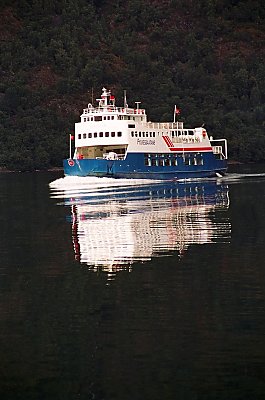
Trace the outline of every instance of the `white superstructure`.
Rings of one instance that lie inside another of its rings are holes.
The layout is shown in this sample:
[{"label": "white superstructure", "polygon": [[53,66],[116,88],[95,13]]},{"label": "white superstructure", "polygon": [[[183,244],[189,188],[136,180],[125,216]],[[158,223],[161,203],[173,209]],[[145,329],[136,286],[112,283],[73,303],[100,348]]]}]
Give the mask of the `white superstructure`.
[{"label": "white superstructure", "polygon": [[98,107],[93,107],[91,103],[83,111],[80,122],[75,124],[75,144],[76,150],[74,158],[115,158],[124,159],[127,151],[132,152],[168,152],[170,148],[174,148],[178,151],[183,151],[183,146],[191,152],[196,144],[196,152],[199,146],[201,151],[208,151],[212,148],[205,128],[184,129],[183,122],[148,122],[145,109],[139,107],[140,102],[136,102],[136,108],[130,108],[125,102],[124,107],[116,107],[115,103],[115,99],[107,89],[103,88],[101,97],[98,101]]}]

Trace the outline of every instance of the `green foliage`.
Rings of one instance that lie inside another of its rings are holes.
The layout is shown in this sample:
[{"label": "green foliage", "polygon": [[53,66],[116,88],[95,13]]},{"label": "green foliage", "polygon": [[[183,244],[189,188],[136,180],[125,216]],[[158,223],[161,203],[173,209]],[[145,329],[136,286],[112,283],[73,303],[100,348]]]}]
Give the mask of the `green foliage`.
[{"label": "green foliage", "polygon": [[262,0],[201,0],[173,0],[164,2],[136,0],[121,1],[99,0],[2,0],[3,19],[0,68],[2,77],[0,85],[0,167],[22,170],[43,169],[59,165],[68,152],[68,134],[78,119],[80,111],[90,99],[91,89],[98,96],[103,85],[112,88],[120,101],[126,88],[129,104],[140,99],[151,120],[172,120],[172,113],[175,103],[182,110],[181,117],[187,125],[196,126],[204,123],[213,136],[228,138],[230,157],[241,161],[265,161],[264,133],[265,107],[264,25],[265,11]]}]

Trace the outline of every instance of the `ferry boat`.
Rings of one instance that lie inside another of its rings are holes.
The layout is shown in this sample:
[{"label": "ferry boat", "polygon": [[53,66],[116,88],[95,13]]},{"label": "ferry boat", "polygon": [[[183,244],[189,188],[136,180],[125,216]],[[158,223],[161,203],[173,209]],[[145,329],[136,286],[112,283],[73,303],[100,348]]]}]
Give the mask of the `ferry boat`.
[{"label": "ferry boat", "polygon": [[[204,127],[198,127],[193,129],[185,128],[182,122],[176,120],[176,114],[180,111],[175,108],[173,122],[149,122],[145,110],[140,107],[140,102],[136,102],[134,109],[128,106],[125,94],[123,107],[116,107],[115,98],[110,91],[103,87],[101,96],[98,100],[96,108],[90,103],[83,111],[80,122],[76,123],[74,136],[70,135],[69,158],[63,161],[65,176],[87,176],[167,180],[174,180],[196,178],[220,177],[227,171],[227,139],[213,139],[207,132]],[[74,138],[75,149],[72,157],[72,142]]]}]

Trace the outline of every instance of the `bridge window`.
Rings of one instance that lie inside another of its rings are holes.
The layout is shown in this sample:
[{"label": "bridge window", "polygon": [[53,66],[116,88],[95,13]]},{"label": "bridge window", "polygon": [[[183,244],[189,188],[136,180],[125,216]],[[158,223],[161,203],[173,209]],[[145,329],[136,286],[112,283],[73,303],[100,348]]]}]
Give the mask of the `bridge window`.
[{"label": "bridge window", "polygon": [[111,132],[111,137],[115,137],[115,132]]},{"label": "bridge window", "polygon": [[105,137],[109,137],[109,132],[105,132]]},{"label": "bridge window", "polygon": [[117,133],[118,137],[121,137],[122,136],[122,132],[120,131]]},{"label": "bridge window", "polygon": [[86,137],[86,133],[83,133],[83,139],[87,138]]},{"label": "bridge window", "polygon": [[98,137],[97,136],[97,132],[94,132],[94,138]]},{"label": "bridge window", "polygon": [[103,132],[99,132],[99,137],[103,137]]}]

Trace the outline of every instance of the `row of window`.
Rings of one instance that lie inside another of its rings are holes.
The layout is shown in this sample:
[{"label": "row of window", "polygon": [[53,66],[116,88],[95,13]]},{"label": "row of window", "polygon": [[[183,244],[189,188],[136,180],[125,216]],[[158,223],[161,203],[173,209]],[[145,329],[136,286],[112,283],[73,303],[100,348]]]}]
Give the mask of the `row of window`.
[{"label": "row of window", "polygon": [[[131,137],[155,137],[155,132],[144,132],[138,131],[140,132],[134,131],[131,132]],[[158,134],[159,136],[159,133]]]},{"label": "row of window", "polygon": [[[184,130],[182,131],[172,131],[170,132],[172,137],[177,137],[182,136],[180,137],[187,136],[194,136],[194,131],[190,130]],[[131,137],[154,137],[156,136],[156,132],[144,132],[138,131],[140,132],[134,131],[131,132]],[[161,132],[157,132],[158,137],[160,133]]]},{"label": "row of window", "polygon": [[84,122],[93,121],[111,120],[114,120],[114,115],[109,115],[107,116],[98,116],[88,117],[84,117]]},{"label": "row of window", "polygon": [[196,155],[190,154],[145,154],[144,157],[144,162],[146,166],[171,166],[184,165],[182,164],[189,166],[194,165],[203,165],[203,158],[201,154],[194,154]]},{"label": "row of window", "polygon": [[78,139],[94,138],[101,137],[120,137],[122,136],[122,132],[120,131],[116,132],[95,132],[93,133],[89,132],[89,133],[78,134]]}]

